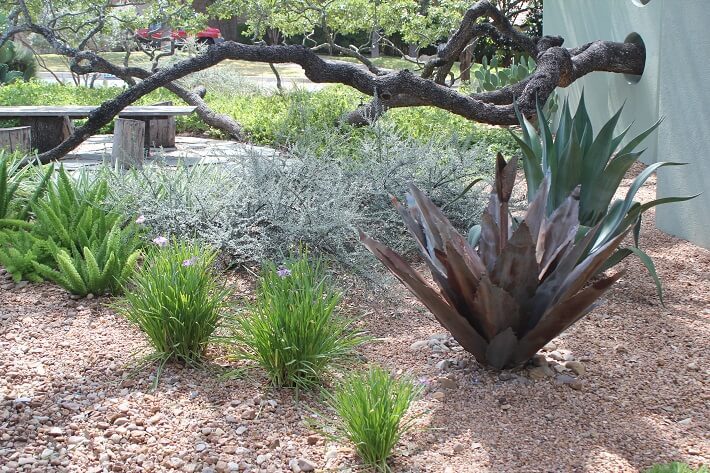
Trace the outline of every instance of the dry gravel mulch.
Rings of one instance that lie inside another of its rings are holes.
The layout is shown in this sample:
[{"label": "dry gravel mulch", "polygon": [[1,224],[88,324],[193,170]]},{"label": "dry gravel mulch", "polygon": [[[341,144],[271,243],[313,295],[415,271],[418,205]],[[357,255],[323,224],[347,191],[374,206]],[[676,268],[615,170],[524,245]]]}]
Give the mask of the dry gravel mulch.
[{"label": "dry gravel mulch", "polygon": [[[710,337],[710,252],[655,230],[651,211],[643,224],[643,245],[656,263],[665,285],[666,306],[660,305],[651,280],[637,261],[628,258],[628,273],[608,295],[606,302],[549,346],[537,363],[549,366],[496,373],[484,370],[450,340],[433,318],[396,285],[385,294],[369,292],[351,296],[347,303],[351,310],[364,314],[361,325],[380,339],[361,351],[368,360],[415,375],[431,387],[414,409],[422,414],[416,428],[402,439],[392,465],[394,472],[638,472],[657,462],[680,460],[696,465],[710,463],[708,367],[708,341]],[[255,471],[361,471],[351,448],[326,441],[305,424],[318,400],[307,394],[296,400],[292,391],[271,389],[257,371],[243,379],[220,379],[217,367],[199,370],[168,365],[156,390],[151,389],[153,370],[149,367],[137,368],[136,359],[150,350],[140,332],[109,309],[107,299],[72,300],[66,292],[47,283],[0,291],[0,471],[177,471],[190,472]],[[242,280],[237,290],[247,296],[249,283]],[[653,195],[653,185],[643,191],[646,199]]]}]

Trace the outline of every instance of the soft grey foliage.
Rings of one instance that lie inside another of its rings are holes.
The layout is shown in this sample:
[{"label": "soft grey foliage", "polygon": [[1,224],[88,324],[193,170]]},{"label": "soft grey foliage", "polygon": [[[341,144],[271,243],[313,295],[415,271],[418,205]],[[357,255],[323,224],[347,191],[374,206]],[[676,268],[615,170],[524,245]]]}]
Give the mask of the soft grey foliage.
[{"label": "soft grey foliage", "polygon": [[[210,96],[213,95],[227,97],[249,93],[257,93],[262,91],[258,84],[253,81],[248,80],[242,76],[234,72],[232,68],[218,66],[195,72],[184,77],[177,82],[182,86],[190,90],[200,86],[204,86]],[[206,46],[192,40],[187,43],[185,48],[190,56],[200,54],[206,52]],[[182,56],[175,56],[166,61],[166,66],[171,66],[179,62]]]},{"label": "soft grey foliage", "polygon": [[[412,181],[441,205],[447,205],[446,211],[453,224],[464,231],[477,221],[483,208],[482,184],[477,185],[456,200],[469,184],[486,169],[489,158],[477,150],[397,138],[387,130],[379,130],[374,137],[359,142],[361,159],[342,158],[343,137],[334,135],[323,148],[321,140],[301,140],[288,150],[269,156],[258,155],[235,158],[227,165],[168,166],[156,165],[127,174],[111,173],[114,198],[126,212],[145,215],[146,222],[156,234],[197,238],[223,250],[233,263],[254,262],[283,255],[299,244],[305,244],[313,251],[323,253],[348,266],[360,266],[366,253],[358,242],[357,229],[362,229],[401,251],[408,251],[410,243],[388,195],[403,196]],[[319,149],[314,149],[313,141],[320,142]],[[327,150],[338,150],[337,157]]]}]

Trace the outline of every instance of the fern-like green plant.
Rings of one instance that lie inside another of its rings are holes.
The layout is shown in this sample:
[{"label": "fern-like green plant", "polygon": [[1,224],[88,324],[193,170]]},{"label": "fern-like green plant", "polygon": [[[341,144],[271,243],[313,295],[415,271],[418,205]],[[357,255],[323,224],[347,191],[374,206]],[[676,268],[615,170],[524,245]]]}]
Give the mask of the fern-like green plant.
[{"label": "fern-like green plant", "polygon": [[48,186],[46,195],[32,206],[36,220],[32,230],[34,234],[48,242],[53,248],[54,264],[50,265],[38,262],[33,265],[37,273],[79,295],[108,293],[115,294],[119,292],[124,282],[133,274],[142,244],[139,227],[133,222],[126,223],[123,216],[106,208],[107,183],[104,177],[91,178],[88,173],[80,173],[76,179],[72,177],[61,167],[57,179]]},{"label": "fern-like green plant", "polygon": [[140,248],[140,239],[134,225],[129,225],[122,229],[118,221],[107,235],[97,235],[92,241],[93,245],[83,247],[81,251],[75,250],[69,252],[62,248],[55,248],[54,258],[57,269],[38,263],[34,263],[35,270],[43,277],[53,281],[75,294],[84,295],[89,293],[98,294],[108,293],[113,294],[119,293],[123,285],[134,273],[137,261],[141,253]]},{"label": "fern-like green plant", "polygon": [[[27,280],[33,282],[40,282],[43,278],[34,267],[38,263],[45,265],[52,264],[54,260],[51,245],[45,240],[34,236],[27,228],[19,229],[3,228],[0,232],[0,263],[12,276],[15,281]],[[31,226],[28,222],[21,222]]]},{"label": "fern-like green plant", "polygon": [[54,171],[54,166],[50,164],[43,170],[38,171],[32,167],[20,167],[15,155],[5,153],[0,150],[0,219],[15,219],[24,220],[28,218],[31,207],[44,192]]},{"label": "fern-like green plant", "polygon": [[105,202],[107,191],[107,181],[102,177],[93,178],[86,172],[82,172],[75,178],[71,176],[61,167],[56,178],[48,187],[45,198],[39,200],[32,205],[36,221],[36,234],[51,238],[60,246],[68,250],[80,252],[86,246],[91,247],[91,237],[99,235],[107,235],[116,223],[124,218],[119,213],[106,211]]}]

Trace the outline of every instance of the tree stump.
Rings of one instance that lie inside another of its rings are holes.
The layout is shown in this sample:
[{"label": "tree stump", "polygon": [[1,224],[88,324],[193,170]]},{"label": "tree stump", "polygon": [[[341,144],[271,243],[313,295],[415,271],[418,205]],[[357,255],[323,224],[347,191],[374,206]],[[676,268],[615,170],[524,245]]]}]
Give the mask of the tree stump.
[{"label": "tree stump", "polygon": [[139,120],[123,119],[119,118],[115,120],[112,151],[112,165],[120,169],[141,168],[143,163],[145,136],[145,123]]},{"label": "tree stump", "polygon": [[[151,147],[171,148],[175,148],[176,126],[176,116],[168,116],[170,117],[151,119],[149,125],[150,143]],[[156,103],[151,105],[155,106],[172,106],[174,102],[170,101]]]},{"label": "tree stump", "polygon": [[27,126],[22,127],[4,128],[0,128],[0,149],[10,153],[15,152],[25,152],[29,153],[32,149],[31,144],[31,127]]},{"label": "tree stump", "polygon": [[74,130],[74,126],[72,121],[67,116],[62,117],[23,117],[21,120],[22,125],[31,127],[32,131],[31,136],[31,148],[36,150],[40,153],[53,149],[70,136]]}]

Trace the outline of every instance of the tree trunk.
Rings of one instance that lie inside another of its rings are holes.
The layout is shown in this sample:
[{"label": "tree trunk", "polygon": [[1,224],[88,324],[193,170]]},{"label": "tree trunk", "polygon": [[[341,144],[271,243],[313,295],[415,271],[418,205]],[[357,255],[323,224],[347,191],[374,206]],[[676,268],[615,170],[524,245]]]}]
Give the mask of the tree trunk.
[{"label": "tree trunk", "polygon": [[36,150],[40,153],[53,149],[74,133],[74,123],[67,117],[25,117],[21,119],[21,125],[31,127],[31,148]]},{"label": "tree trunk", "polygon": [[[150,141],[149,141],[152,147],[161,148],[175,148],[176,128],[176,116],[169,116],[150,120],[149,129]],[[154,106],[173,106],[173,101],[166,101],[152,104]]]},{"label": "tree trunk", "polygon": [[144,145],[145,141],[145,123],[139,120],[123,119],[120,118],[115,120],[112,151],[112,165],[120,169],[141,168],[145,151]]},{"label": "tree trunk", "polygon": [[416,44],[408,44],[408,52],[407,54],[411,57],[415,58],[418,57],[419,50],[419,46]]},{"label": "tree trunk", "polygon": [[379,29],[375,28],[372,33],[371,38],[371,57],[374,58],[380,57],[380,34]]},{"label": "tree trunk", "polygon": [[28,125],[22,127],[4,128],[0,128],[0,149],[10,153],[17,152],[24,152],[29,153],[31,150],[31,129]]}]

